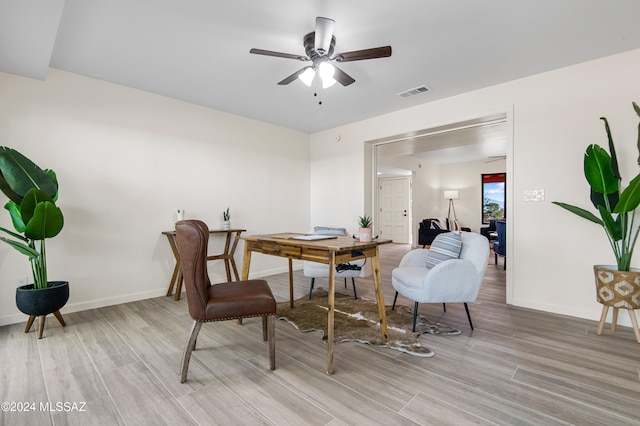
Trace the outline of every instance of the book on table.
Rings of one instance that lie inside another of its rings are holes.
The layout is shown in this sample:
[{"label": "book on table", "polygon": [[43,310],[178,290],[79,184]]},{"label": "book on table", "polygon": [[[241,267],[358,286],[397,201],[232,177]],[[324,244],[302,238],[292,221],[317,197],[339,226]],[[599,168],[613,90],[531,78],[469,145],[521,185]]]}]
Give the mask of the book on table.
[{"label": "book on table", "polygon": [[334,239],[338,237],[334,235],[312,234],[307,234],[303,235],[293,236],[292,239],[298,240],[311,241],[327,239]]}]

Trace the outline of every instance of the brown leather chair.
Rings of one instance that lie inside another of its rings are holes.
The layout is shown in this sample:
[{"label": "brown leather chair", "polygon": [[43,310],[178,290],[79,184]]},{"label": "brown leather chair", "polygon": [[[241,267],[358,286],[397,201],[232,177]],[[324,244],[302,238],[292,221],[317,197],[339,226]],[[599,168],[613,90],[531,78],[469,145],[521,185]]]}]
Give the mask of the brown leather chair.
[{"label": "brown leather chair", "polygon": [[185,220],[176,223],[176,238],[187,296],[189,312],[194,321],[184,352],[181,367],[181,384],[186,381],[191,353],[195,348],[197,336],[203,323],[211,321],[220,321],[262,316],[263,326],[263,339],[269,342],[270,369],[275,370],[275,324],[276,302],[266,280],[253,280],[230,282],[211,285],[207,270],[207,253],[209,230],[204,222],[197,220]]}]

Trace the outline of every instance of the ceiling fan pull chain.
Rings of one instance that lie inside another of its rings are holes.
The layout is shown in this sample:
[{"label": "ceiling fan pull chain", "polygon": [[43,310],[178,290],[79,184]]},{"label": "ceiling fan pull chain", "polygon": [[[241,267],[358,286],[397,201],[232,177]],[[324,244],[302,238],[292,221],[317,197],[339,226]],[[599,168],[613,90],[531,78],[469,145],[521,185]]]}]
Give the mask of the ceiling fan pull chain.
[{"label": "ceiling fan pull chain", "polygon": [[321,80],[319,75],[316,75],[316,77],[314,80],[315,89],[314,92],[314,97],[318,97],[318,105],[322,105],[322,85]]}]

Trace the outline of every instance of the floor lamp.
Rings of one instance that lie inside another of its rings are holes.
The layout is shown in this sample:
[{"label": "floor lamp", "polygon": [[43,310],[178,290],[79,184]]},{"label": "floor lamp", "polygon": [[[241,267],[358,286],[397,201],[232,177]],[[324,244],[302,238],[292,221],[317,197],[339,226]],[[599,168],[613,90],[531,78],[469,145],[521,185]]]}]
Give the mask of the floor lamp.
[{"label": "floor lamp", "polygon": [[[459,198],[459,192],[456,190],[447,190],[445,191],[444,192],[444,198],[449,200],[449,203],[447,219],[450,224],[451,220],[451,212],[453,209],[453,213],[454,221],[457,222],[457,218],[454,205],[453,200]],[[451,226],[449,226],[449,229],[451,229]]]}]

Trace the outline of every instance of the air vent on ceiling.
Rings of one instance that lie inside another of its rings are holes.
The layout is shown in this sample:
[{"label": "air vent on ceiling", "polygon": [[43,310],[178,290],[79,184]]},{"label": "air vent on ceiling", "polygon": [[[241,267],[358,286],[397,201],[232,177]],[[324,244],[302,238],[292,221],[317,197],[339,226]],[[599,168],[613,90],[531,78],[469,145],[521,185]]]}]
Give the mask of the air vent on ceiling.
[{"label": "air vent on ceiling", "polygon": [[404,98],[428,92],[430,90],[427,86],[423,85],[418,87],[416,87],[396,94],[399,96]]}]

